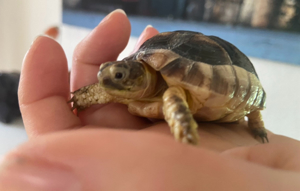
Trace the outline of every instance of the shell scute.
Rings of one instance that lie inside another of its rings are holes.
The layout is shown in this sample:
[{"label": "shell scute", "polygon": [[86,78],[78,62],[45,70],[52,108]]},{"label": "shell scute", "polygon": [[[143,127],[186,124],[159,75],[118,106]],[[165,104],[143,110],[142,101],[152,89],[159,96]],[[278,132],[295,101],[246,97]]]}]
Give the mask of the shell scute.
[{"label": "shell scute", "polygon": [[228,42],[218,37],[214,36],[208,36],[208,37],[216,42],[224,48],[229,56],[232,62],[232,64],[240,67],[243,68],[249,72],[250,72],[256,75],[257,79],[258,77],[254,67],[250,61],[247,56],[246,56],[238,49],[235,46]]}]

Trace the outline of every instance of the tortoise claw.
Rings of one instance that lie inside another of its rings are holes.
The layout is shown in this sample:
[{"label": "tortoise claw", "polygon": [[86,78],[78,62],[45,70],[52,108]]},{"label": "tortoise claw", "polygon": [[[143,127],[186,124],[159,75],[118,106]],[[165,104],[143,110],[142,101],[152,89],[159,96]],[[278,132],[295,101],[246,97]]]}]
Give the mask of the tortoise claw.
[{"label": "tortoise claw", "polygon": [[71,111],[74,111],[77,107],[73,105],[71,109]]},{"label": "tortoise claw", "polygon": [[68,101],[66,102],[68,103],[74,103],[75,101],[74,97],[73,97]]},{"label": "tortoise claw", "polygon": [[263,144],[264,143],[269,143],[269,139],[268,139],[266,130],[263,128],[259,129],[252,129],[252,133],[254,134],[255,138],[258,136],[261,138]]},{"label": "tortoise claw", "polygon": [[[262,143],[270,143],[269,142],[267,135],[264,136],[260,136],[261,140],[262,138]],[[265,141],[266,139],[266,142]]]},{"label": "tortoise claw", "polygon": [[80,106],[76,103],[76,99],[73,97],[66,103],[72,103],[71,111],[74,111],[76,108],[77,112],[78,113],[84,109],[84,107]]},{"label": "tortoise claw", "polygon": [[75,111],[73,110],[77,109],[77,112],[81,110],[80,106],[78,106],[77,101],[74,95],[68,102],[67,100],[68,105],[70,102],[72,104],[71,111]]}]

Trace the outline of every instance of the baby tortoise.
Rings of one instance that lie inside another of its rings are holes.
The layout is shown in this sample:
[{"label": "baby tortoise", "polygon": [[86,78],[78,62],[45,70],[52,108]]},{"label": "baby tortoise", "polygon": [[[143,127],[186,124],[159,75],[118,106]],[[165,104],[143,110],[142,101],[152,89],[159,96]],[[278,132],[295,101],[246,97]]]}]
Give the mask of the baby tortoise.
[{"label": "baby tortoise", "polygon": [[161,118],[167,121],[176,140],[191,144],[197,144],[199,140],[197,130],[198,125],[195,121],[234,122],[248,116],[248,125],[255,136],[260,136],[263,142],[268,141],[267,134],[260,111],[265,108],[266,94],[263,89],[253,65],[247,57],[233,45],[226,41],[214,36],[206,36],[198,32],[182,31],[161,33],[146,41],[137,52],[121,61],[108,62],[101,65],[98,75],[99,83],[84,87],[74,92],[71,101],[74,108],[81,110],[93,104],[116,102],[128,105],[128,109],[131,114],[151,118]]}]

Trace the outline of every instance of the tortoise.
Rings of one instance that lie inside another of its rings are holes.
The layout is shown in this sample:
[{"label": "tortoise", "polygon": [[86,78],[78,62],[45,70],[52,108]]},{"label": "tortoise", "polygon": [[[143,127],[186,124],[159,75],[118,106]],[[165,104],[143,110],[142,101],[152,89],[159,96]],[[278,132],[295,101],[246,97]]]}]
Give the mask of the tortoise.
[{"label": "tortoise", "polygon": [[97,75],[99,82],[82,88],[74,92],[71,101],[75,109],[81,110],[91,105],[101,103],[116,102],[128,105],[128,109],[131,114],[149,118],[165,119],[168,124],[175,139],[183,143],[198,144],[199,139],[197,130],[198,126],[197,121],[228,122],[234,122],[248,116],[248,125],[255,136],[259,136],[263,142],[268,141],[267,134],[260,111],[265,108],[266,94],[260,82],[257,74],[250,60],[232,44],[216,36],[207,36],[199,32],[187,31],[162,32],[144,42],[138,51],[122,60],[103,63]]}]

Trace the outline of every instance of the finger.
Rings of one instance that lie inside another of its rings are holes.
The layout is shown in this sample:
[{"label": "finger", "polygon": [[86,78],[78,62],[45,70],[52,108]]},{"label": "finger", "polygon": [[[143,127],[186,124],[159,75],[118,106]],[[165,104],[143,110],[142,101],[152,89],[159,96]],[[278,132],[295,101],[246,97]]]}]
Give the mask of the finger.
[{"label": "finger", "polygon": [[67,190],[77,191],[86,190],[93,191],[99,190],[106,191],[122,190],[126,191],[139,190],[161,190],[168,191],[197,190],[208,190],[212,191],[223,190],[235,191],[240,190],[248,191],[257,190],[275,190],[279,186],[278,179],[286,183],[283,190],[296,189],[289,184],[297,179],[287,176],[279,176],[278,172],[255,165],[248,164],[243,161],[221,156],[215,153],[178,143],[162,135],[146,133],[134,133],[126,131],[92,130],[82,130],[51,134],[34,140],[24,145],[4,159],[0,173],[0,188],[23,188],[23,190],[54,190],[58,191]]},{"label": "finger", "polygon": [[[97,106],[86,110],[80,113],[80,117],[84,125],[93,125],[113,128],[122,129],[139,129],[147,127],[152,124],[148,119],[139,117],[138,116],[134,116],[128,112],[127,106],[122,105],[118,104],[109,104],[102,106],[100,110]],[[138,41],[136,47],[137,48],[148,39],[152,37],[158,33],[156,29],[151,26],[147,26],[143,32],[142,32]]]},{"label": "finger", "polygon": [[80,121],[71,111],[67,101],[69,97],[69,80],[67,63],[65,55],[61,47],[57,42],[50,38],[42,36],[39,36],[34,42],[28,52],[23,62],[23,67],[21,73],[20,83],[18,95],[19,95],[19,102],[22,115],[27,132],[30,137],[53,131],[72,128],[80,125]]},{"label": "finger", "polygon": [[71,75],[71,90],[73,91],[78,89],[82,87],[97,82],[97,74],[99,67],[103,62],[116,60],[121,51],[125,48],[128,42],[131,30],[129,21],[126,15],[122,10],[118,9],[110,14],[104,18],[96,28],[84,39],[78,44],[75,50],[73,58],[73,63]]},{"label": "finger", "polygon": [[157,34],[159,33],[153,26],[149,25],[144,29],[144,30],[140,36],[137,42],[133,51],[134,52],[136,52],[143,43],[147,40],[151,38]]},{"label": "finger", "polygon": [[241,147],[229,150],[224,152],[223,155],[228,155],[244,160],[251,162],[260,164],[274,168],[282,169],[287,170],[291,170],[300,171],[300,166],[299,162],[300,160],[300,142],[287,137],[276,135],[271,134],[270,138],[270,142],[265,144],[259,144],[255,146],[247,147]]},{"label": "finger", "polygon": [[147,127],[152,124],[148,119],[130,114],[126,105],[114,103],[102,105],[100,110],[98,106],[94,106],[88,109],[81,112],[79,116],[84,126],[85,125],[92,125],[100,127],[116,129],[141,129]]}]

